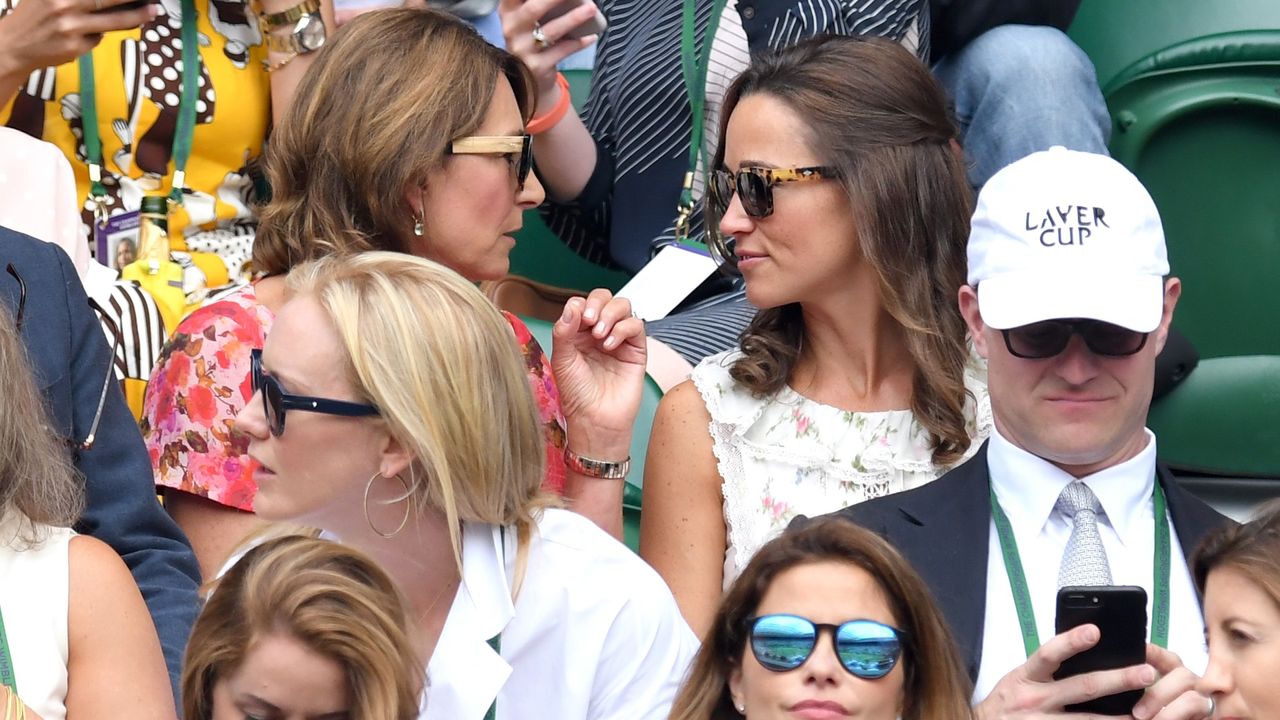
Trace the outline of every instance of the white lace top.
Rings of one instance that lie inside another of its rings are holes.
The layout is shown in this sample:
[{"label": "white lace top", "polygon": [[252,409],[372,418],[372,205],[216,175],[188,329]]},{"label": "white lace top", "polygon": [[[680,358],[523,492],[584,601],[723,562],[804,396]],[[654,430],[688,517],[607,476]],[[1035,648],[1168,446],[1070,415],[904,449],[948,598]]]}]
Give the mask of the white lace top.
[{"label": "white lace top", "polygon": [[[709,428],[722,482],[723,509],[728,533],[723,585],[727,589],[762,545],[780,533],[797,514],[816,516],[882,495],[922,486],[951,468],[933,465],[928,433],[908,409],[872,412],[852,412],[815,402],[786,387],[771,398],[757,399],[733,381],[728,370],[741,353],[735,349],[704,359],[691,374],[711,417]],[[992,420],[985,379],[985,363],[977,359],[966,371],[965,385],[971,395],[966,404],[969,434],[975,439],[963,459],[972,455],[991,432]]]}]

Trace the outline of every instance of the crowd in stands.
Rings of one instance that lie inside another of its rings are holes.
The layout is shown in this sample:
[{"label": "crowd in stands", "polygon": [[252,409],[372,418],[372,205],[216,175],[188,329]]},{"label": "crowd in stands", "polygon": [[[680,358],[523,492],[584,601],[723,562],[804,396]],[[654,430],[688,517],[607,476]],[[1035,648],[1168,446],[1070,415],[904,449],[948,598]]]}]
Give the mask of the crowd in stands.
[{"label": "crowd in stands", "polygon": [[[1146,417],[1182,287],[1171,272],[1158,210],[1138,178],[1105,154],[1110,122],[1089,58],[1063,34],[1079,3],[930,0],[646,0],[351,3],[341,0],[0,0],[0,425],[0,703],[6,720],[149,718],[313,720],[703,720],[861,717],[884,720],[1090,716],[1081,705],[1122,696],[1135,720],[1274,717],[1280,653],[1280,506],[1241,526],[1184,491],[1161,462]],[[645,323],[626,299],[600,287],[565,301],[545,348],[525,320],[495,304],[476,284],[505,278],[524,217],[536,210],[567,246],[595,263],[637,272],[672,243],[716,257],[721,268],[665,319]],[[1064,588],[1141,591],[1149,621],[1132,663],[1104,657],[1080,675],[1058,669],[1114,644],[1095,623],[1056,625]],[[622,543],[624,486],[647,374],[666,388],[648,439],[638,554]],[[579,116],[558,66],[596,47],[591,97]]]}]

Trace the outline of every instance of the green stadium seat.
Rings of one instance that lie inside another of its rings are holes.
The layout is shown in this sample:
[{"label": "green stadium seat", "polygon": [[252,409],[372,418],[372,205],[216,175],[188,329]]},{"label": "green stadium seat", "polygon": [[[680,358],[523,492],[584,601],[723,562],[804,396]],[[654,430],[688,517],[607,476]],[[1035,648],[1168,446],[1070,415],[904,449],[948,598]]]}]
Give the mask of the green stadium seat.
[{"label": "green stadium seat", "polygon": [[[522,230],[515,235],[516,244],[510,255],[510,273],[556,287],[576,289],[584,292],[602,286],[616,292],[630,277],[623,271],[610,269],[587,261],[566,247],[557,236],[548,229],[536,209],[524,212]],[[570,93],[575,108],[582,109],[590,88],[591,70],[570,70],[563,72],[570,85]]]},{"label": "green stadium seat", "polygon": [[[645,376],[640,409],[634,427],[630,451],[632,464],[624,485],[623,511],[624,525],[624,540],[631,549],[638,552],[642,487],[647,446],[654,418],[662,393],[652,378]],[[534,337],[543,348],[549,355],[552,347],[552,323],[535,318],[522,317]]]}]

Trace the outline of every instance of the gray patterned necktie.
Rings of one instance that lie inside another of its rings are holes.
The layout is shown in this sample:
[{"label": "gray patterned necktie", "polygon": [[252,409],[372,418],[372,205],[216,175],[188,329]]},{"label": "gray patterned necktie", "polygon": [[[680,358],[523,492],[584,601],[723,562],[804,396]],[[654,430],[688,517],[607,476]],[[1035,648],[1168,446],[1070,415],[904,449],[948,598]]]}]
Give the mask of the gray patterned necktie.
[{"label": "gray patterned necktie", "polygon": [[1085,483],[1073,481],[1064,488],[1054,508],[1073,521],[1073,528],[1063,554],[1058,579],[1058,586],[1099,586],[1112,584],[1112,578],[1105,550],[1097,526],[1097,516],[1102,507],[1093,492]]}]

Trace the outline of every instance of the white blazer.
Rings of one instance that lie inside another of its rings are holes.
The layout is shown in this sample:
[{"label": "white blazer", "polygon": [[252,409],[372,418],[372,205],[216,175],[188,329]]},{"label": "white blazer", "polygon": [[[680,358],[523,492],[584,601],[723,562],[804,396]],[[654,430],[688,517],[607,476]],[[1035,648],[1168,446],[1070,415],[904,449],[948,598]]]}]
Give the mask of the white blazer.
[{"label": "white blazer", "polygon": [[[635,554],[583,517],[566,510],[545,510],[531,540],[526,572],[514,604],[511,591],[517,558],[515,530],[505,532],[505,550],[499,527],[482,524],[463,523],[463,579],[427,669],[428,683],[422,720],[482,720],[496,697],[498,720],[666,720],[671,704],[700,643],[685,622],[666,583]],[[488,641],[501,632],[501,655],[493,650]]]}]

